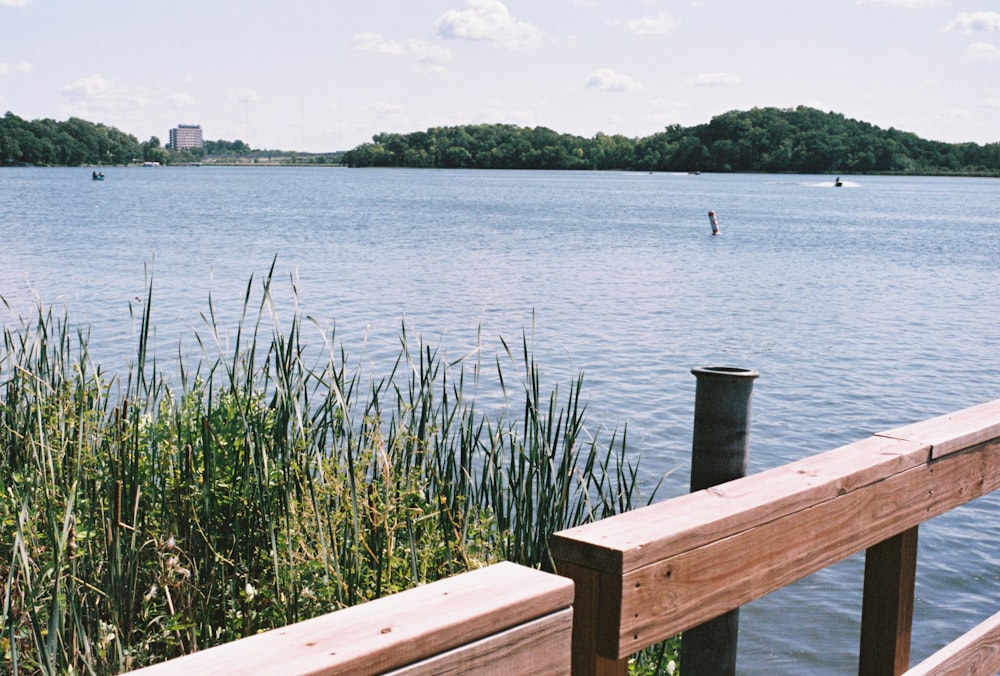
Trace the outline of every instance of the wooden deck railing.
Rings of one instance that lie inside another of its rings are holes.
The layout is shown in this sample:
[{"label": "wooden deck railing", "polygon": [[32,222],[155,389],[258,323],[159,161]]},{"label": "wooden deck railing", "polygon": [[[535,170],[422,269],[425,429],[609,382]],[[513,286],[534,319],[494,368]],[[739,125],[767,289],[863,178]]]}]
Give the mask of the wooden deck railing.
[{"label": "wooden deck railing", "polygon": [[[556,534],[552,542],[558,571],[576,581],[573,657],[573,674],[625,674],[629,655],[789,584],[860,551],[867,549],[859,673],[876,676],[902,674],[908,667],[918,525],[1000,487],[1000,400],[880,434],[841,448],[751,476]],[[917,666],[910,674],[939,673],[994,674],[1000,669],[999,614],[934,657],[936,667]]]},{"label": "wooden deck railing", "polygon": [[919,524],[1000,487],[1000,400],[888,432],[768,471],[556,534],[551,542],[561,578],[506,562],[141,670],[142,675],[182,674],[564,673],[583,674],[626,674],[629,655],[731,610],[865,549],[866,555],[859,672],[865,676],[952,674],[991,675],[1000,672],[1000,613],[907,672]]},{"label": "wooden deck railing", "polygon": [[186,656],[133,672],[143,676],[252,674],[256,676],[402,674],[569,674],[573,587],[571,580],[509,563],[501,563]]}]

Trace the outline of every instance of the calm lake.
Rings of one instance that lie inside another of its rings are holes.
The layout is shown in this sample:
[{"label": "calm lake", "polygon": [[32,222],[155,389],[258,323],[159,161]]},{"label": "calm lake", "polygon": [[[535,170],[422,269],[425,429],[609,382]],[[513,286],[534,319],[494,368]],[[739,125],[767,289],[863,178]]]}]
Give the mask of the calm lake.
[{"label": "calm lake", "polygon": [[[658,499],[687,491],[695,383],[692,366],[745,366],[761,372],[754,386],[750,472],[757,472],[913,422],[1000,397],[1000,180],[848,176],[840,189],[826,176],[742,175],[194,167],[106,169],[104,182],[91,182],[89,169],[0,169],[0,293],[13,310],[0,306],[4,324],[12,325],[39,301],[90,327],[92,351],[107,371],[123,370],[135,353],[135,332],[128,312],[152,279],[157,361],[169,370],[180,349],[195,351],[211,298],[219,324],[233,335],[249,279],[264,277],[276,259],[276,315],[288,319],[294,310],[292,279],[301,311],[335,332],[348,354],[373,363],[397,355],[401,325],[454,358],[472,351],[480,338],[487,355],[499,351],[499,335],[516,344],[528,331],[548,389],[583,370],[590,427],[604,438],[627,425],[629,450],[639,461],[647,492],[666,474]],[[857,556],[745,607],[741,614],[740,673],[856,674],[864,556]],[[997,611],[1000,584],[1000,497],[994,494],[921,527],[912,654],[919,660]],[[707,213],[716,210],[722,233],[712,238]]]}]

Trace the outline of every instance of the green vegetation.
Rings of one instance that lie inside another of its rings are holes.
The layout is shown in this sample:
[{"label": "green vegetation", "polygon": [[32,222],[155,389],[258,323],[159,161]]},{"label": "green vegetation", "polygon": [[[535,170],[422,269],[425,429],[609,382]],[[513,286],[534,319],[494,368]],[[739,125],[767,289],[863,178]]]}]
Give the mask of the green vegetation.
[{"label": "green vegetation", "polygon": [[50,119],[26,121],[8,111],[0,121],[0,166],[22,164],[56,166],[104,165],[126,164],[134,159],[142,156],[143,149],[135,137],[112,128],[75,118],[60,123]]},{"label": "green vegetation", "polygon": [[801,106],[795,109],[759,108],[719,115],[706,124],[691,127],[671,126],[661,133],[638,139],[600,134],[590,139],[555,132],[545,128],[523,128],[510,125],[477,125],[435,128],[409,134],[378,134],[372,141],[347,152],[342,162],[354,167],[377,166],[514,169],[589,169],[604,170],[832,173],[882,173],[925,174],[954,173],[1000,175],[1000,142],[982,146],[974,143],[954,144],[923,140],[913,134],[893,129],[886,130],[839,115]]},{"label": "green vegetation", "polygon": [[927,140],[893,128],[887,130],[831,112],[800,106],[794,109],[759,108],[716,115],[709,123],[691,127],[669,126],[664,131],[641,139],[600,133],[591,138],[562,134],[543,127],[529,128],[498,124],[432,128],[422,132],[376,134],[370,142],[345,152],[313,153],[253,149],[241,141],[206,141],[204,147],[179,151],[164,147],[155,135],[143,143],[115,129],[73,118],[61,123],[52,120],[24,121],[9,112],[0,121],[0,165],[76,166],[155,161],[165,165],[198,163],[288,165],[346,165],[354,167],[416,167],[506,169],[583,169],[598,170],[827,173],[953,174],[1000,176],[1000,142],[983,145],[968,143],[954,144]]},{"label": "green vegetation", "polygon": [[[89,357],[87,333],[45,309],[5,330],[0,355],[0,574],[4,582],[0,620],[0,658],[16,673],[116,673],[242,637],[503,559],[551,569],[548,541],[551,532],[637,506],[636,467],[627,460],[625,433],[603,442],[585,426],[581,376],[562,394],[557,386],[546,395],[526,334],[516,348],[501,340],[494,358],[479,351],[452,362],[402,329],[400,354],[388,374],[368,377],[362,363],[353,366],[333,335],[296,313],[282,330],[274,316],[270,274],[259,288],[250,280],[234,349],[225,352],[210,302],[198,365],[179,363],[179,383],[171,383],[150,353],[152,290],[133,313],[139,328],[135,358],[124,377],[109,377]],[[655,673],[654,659],[676,659],[675,640],[637,659],[636,672]],[[509,403],[489,413],[476,406],[478,397]],[[320,347],[306,345],[305,334],[314,331]]]},{"label": "green vegetation", "polygon": [[135,162],[157,162],[163,165],[211,162],[220,163],[317,164],[339,164],[342,153],[299,153],[270,150],[254,150],[241,141],[206,141],[203,148],[176,150],[163,146],[156,135],[140,143],[137,139],[114,128],[76,118],[61,122],[49,119],[26,121],[8,111],[0,121],[0,166],[84,166],[125,165]]},{"label": "green vegetation", "polygon": [[0,165],[76,166],[155,161],[165,165],[200,163],[286,165],[346,165],[354,167],[419,167],[501,169],[582,169],[597,170],[828,173],[956,174],[1000,176],[1000,142],[983,145],[968,143],[954,144],[927,140],[893,128],[887,130],[831,112],[800,106],[794,109],[759,108],[716,115],[709,123],[691,127],[669,126],[663,131],[641,139],[600,133],[591,138],[562,134],[543,127],[529,128],[498,124],[432,128],[422,132],[376,134],[370,142],[345,152],[313,153],[252,149],[242,141],[206,141],[203,148],[176,150],[163,146],[155,135],[143,143],[115,129],[73,118],[65,122],[46,120],[27,122],[8,112],[0,121]]}]

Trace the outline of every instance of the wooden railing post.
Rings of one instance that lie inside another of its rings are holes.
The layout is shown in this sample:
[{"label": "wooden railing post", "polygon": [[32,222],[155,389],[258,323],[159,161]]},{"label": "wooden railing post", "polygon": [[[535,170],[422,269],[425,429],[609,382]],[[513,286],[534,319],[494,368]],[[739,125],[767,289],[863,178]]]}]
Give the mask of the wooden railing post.
[{"label": "wooden railing post", "polygon": [[897,676],[908,670],[913,610],[917,551],[918,527],[913,527],[866,550],[859,667],[859,676]]},{"label": "wooden railing post", "polygon": [[600,590],[600,571],[566,562],[557,562],[557,570],[560,575],[573,579],[575,584],[574,617],[572,632],[572,676],[626,676],[628,672],[628,659],[614,660],[600,656],[597,651],[598,641],[598,627],[602,621],[613,622],[613,618],[601,618],[599,599]]}]

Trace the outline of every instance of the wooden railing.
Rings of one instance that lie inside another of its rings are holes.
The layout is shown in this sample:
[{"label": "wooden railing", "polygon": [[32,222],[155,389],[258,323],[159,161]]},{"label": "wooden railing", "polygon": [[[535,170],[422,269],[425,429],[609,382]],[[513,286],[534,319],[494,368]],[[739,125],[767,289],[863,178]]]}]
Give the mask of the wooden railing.
[{"label": "wooden railing", "polygon": [[561,578],[506,562],[143,669],[141,675],[183,674],[564,673],[583,674],[626,674],[629,655],[738,607],[860,551],[867,549],[859,669],[864,676],[952,674],[991,675],[1000,672],[1000,613],[907,672],[919,524],[1000,487],[1000,400],[892,431],[768,471],[556,534],[551,543]]},{"label": "wooden railing", "polygon": [[243,639],[133,672],[142,676],[252,674],[256,676],[402,674],[569,674],[573,587],[571,580],[509,563],[500,563],[339,611]]},{"label": "wooden railing", "polygon": [[[860,551],[867,550],[859,670],[864,676],[900,675],[908,668],[918,525],[1000,487],[1000,400],[877,435],[823,454],[557,534],[552,541],[558,572],[572,578],[576,585],[573,655],[573,674],[624,674],[629,655],[789,584]],[[999,614],[909,673],[995,674],[1000,669]]]}]

